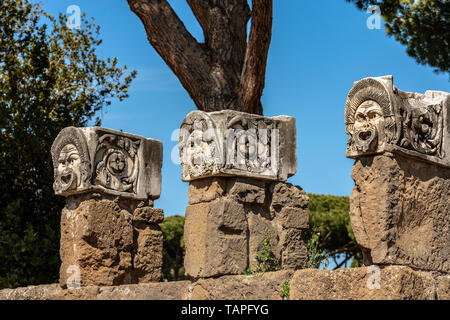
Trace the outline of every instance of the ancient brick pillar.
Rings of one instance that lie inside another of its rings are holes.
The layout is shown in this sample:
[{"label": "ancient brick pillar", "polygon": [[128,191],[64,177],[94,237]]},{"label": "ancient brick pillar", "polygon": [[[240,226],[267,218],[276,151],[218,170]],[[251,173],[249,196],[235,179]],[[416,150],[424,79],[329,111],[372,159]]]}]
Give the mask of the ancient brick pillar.
[{"label": "ancient brick pillar", "polygon": [[158,141],[98,127],[86,128],[69,127],[62,130],[54,142],[51,150],[55,174],[54,190],[56,194],[66,197],[66,205],[62,212],[60,254],[62,263],[60,270],[60,283],[63,288],[93,285],[114,285],[158,281],[161,277],[162,255],[162,234],[158,225],[163,219],[163,210],[153,208],[153,200],[159,198],[161,185],[162,144]]},{"label": "ancient brick pillar", "polygon": [[355,83],[348,96],[346,105],[345,120],[349,137],[347,156],[356,160],[352,172],[355,185],[351,196],[350,215],[353,230],[357,240],[363,251],[365,264],[394,265],[405,265],[424,270],[450,272],[450,97],[447,92],[428,91],[424,94],[404,92],[395,87],[391,76],[375,78],[366,78]]},{"label": "ancient brick pillar", "polygon": [[210,113],[195,111],[188,115],[181,126],[179,143],[182,166],[182,179],[189,183],[189,205],[186,210],[186,217],[184,239],[186,247],[185,264],[186,274],[192,278],[202,278],[233,274],[242,274],[247,268],[255,266],[257,254],[261,249],[261,242],[267,237],[273,246],[274,263],[285,269],[297,269],[306,262],[307,254],[303,237],[304,231],[309,225],[308,197],[302,189],[283,182],[290,176],[294,175],[297,168],[295,118],[284,116],[270,118],[228,110]]}]

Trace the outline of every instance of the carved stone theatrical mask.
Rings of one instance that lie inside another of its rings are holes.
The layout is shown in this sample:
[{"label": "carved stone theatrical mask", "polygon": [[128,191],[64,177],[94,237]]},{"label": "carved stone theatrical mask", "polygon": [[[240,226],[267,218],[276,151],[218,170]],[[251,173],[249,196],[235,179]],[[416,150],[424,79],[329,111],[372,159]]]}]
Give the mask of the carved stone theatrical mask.
[{"label": "carved stone theatrical mask", "polygon": [[88,187],[91,174],[89,152],[85,138],[81,132],[76,128],[70,127],[62,130],[54,142],[52,148],[51,152],[54,166],[55,180],[53,185],[55,193],[59,195],[66,195]]},{"label": "carved stone theatrical mask", "polygon": [[450,207],[449,195],[450,185],[450,121],[449,94],[441,91],[427,91],[423,94],[400,91],[394,86],[392,76],[374,78],[366,78],[356,82],[348,95],[345,112],[346,130],[349,136],[347,151],[347,157],[355,159],[351,177],[355,183],[350,199],[349,216],[355,238],[362,250],[364,265],[402,265],[423,270],[445,272],[450,272],[450,249],[449,219]]},{"label": "carved stone theatrical mask", "polygon": [[81,161],[79,153],[75,145],[69,144],[64,146],[60,152],[58,159],[58,165],[56,174],[55,189],[63,192],[70,190],[74,190],[81,185]]},{"label": "carved stone theatrical mask", "polygon": [[162,151],[162,142],[99,127],[83,128],[68,127],[62,130],[54,142],[52,149],[52,154],[55,176],[54,189],[56,194],[66,196],[89,192],[97,192],[139,200],[152,199],[157,199],[160,193],[161,181]]},{"label": "carved stone theatrical mask", "polygon": [[375,152],[378,145],[378,137],[379,133],[383,133],[384,118],[382,109],[378,103],[372,100],[367,100],[359,106],[355,114],[355,121],[353,131],[353,135],[355,142],[356,150],[363,152]]},{"label": "carved stone theatrical mask", "polygon": [[450,166],[450,122],[449,93],[437,91],[428,91],[424,94],[405,92],[397,89],[393,84],[393,76],[386,76],[375,78],[366,78],[356,82],[348,95],[345,113],[346,130],[349,137],[347,149],[347,158],[357,158],[364,155],[391,152],[401,153],[445,166]]}]

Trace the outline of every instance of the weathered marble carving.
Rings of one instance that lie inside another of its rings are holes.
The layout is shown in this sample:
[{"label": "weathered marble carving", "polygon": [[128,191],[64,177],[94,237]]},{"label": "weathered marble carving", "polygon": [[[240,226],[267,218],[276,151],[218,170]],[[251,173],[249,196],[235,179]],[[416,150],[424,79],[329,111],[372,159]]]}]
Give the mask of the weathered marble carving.
[{"label": "weathered marble carving", "polygon": [[64,194],[73,192],[79,189],[87,188],[90,182],[91,176],[91,163],[86,141],[84,135],[76,128],[70,127],[62,130],[54,142],[51,151],[55,174],[54,189],[56,194]]},{"label": "weathered marble carving", "polygon": [[296,173],[297,166],[296,151],[296,134],[295,119],[287,116],[280,116],[271,118],[229,110],[208,113],[200,111],[191,112],[182,123],[179,136],[179,145],[182,168],[182,180],[187,181],[216,176],[238,176],[249,177],[267,180],[283,181]]},{"label": "weathered marble carving", "polygon": [[374,78],[366,78],[356,82],[348,95],[345,113],[346,130],[349,137],[347,149],[347,157],[356,158],[362,155],[382,153],[386,151],[400,153],[420,158],[424,160],[446,166],[450,166],[450,96],[447,92],[433,91],[428,91],[424,94],[405,92],[397,89],[393,84],[392,75]]},{"label": "weathered marble carving", "polygon": [[249,267],[253,269],[259,265],[257,257],[262,248],[261,242],[267,237],[273,246],[274,264],[284,269],[296,270],[304,265],[307,259],[307,250],[304,240],[305,231],[309,228],[309,214],[308,205],[309,199],[305,191],[299,187],[283,182],[264,181],[247,178],[225,177],[216,177],[192,181],[189,185],[189,205],[186,209],[186,217],[184,229],[184,238],[186,250],[184,261],[186,275],[191,278],[205,278],[236,274],[241,274]]},{"label": "weathered marble carving", "polygon": [[62,130],[55,140],[51,151],[53,160],[55,175],[54,189],[56,194],[64,196],[96,191],[138,200],[156,199],[160,196],[161,180],[162,152],[162,143],[156,140],[148,139],[142,137],[98,127],[82,128],[69,127]]},{"label": "weathered marble carving", "polygon": [[110,134],[104,134],[99,139],[99,143],[97,147],[96,156],[98,161],[96,165],[96,183],[108,189],[125,192],[132,192],[136,191],[137,180],[139,169],[139,158],[137,154],[140,144],[140,140],[133,140],[129,138]]}]

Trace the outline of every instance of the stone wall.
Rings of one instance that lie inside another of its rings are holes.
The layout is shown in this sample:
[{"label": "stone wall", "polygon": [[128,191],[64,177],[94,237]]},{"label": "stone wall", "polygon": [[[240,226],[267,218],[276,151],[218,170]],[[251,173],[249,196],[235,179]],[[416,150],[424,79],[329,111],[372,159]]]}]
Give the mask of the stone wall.
[{"label": "stone wall", "polygon": [[[297,169],[295,118],[284,116],[270,118],[233,111],[191,112],[181,125],[179,146],[182,163],[182,179],[189,183],[189,205],[186,209],[184,240],[186,245],[185,268],[189,281],[160,282],[162,258],[162,234],[158,225],[163,219],[163,210],[153,208],[153,201],[159,197],[161,185],[162,145],[159,141],[102,128],[65,128],[57,137],[52,148],[55,177],[54,192],[68,198],[61,219],[61,261],[60,284],[38,286],[0,291],[0,299],[87,299],[272,300],[276,299],[313,300],[401,299],[418,300],[450,299],[450,97],[448,93],[431,91],[421,94],[404,92],[393,86],[393,77],[388,76],[357,81],[347,97],[345,118],[348,139],[347,156],[356,160],[351,174],[356,184],[351,196],[350,215],[353,231],[368,267],[334,270],[301,269],[308,259],[304,235],[309,226],[308,196],[301,188],[285,182]],[[262,271],[283,270],[247,276],[241,274],[248,269],[260,272],[258,257],[265,240],[273,253],[271,267]]]},{"label": "stone wall", "polygon": [[291,176],[297,172],[296,134],[295,119],[287,116],[268,117],[229,110],[208,113],[200,111],[194,111],[187,115],[180,127],[179,144],[183,181],[189,182],[189,205],[186,209],[186,218],[184,234],[186,249],[184,264],[187,277],[194,279],[216,277],[227,275],[238,275],[249,269],[261,268],[258,253],[265,247],[270,247],[274,255],[270,264],[262,267],[263,271],[272,270],[279,268],[294,270],[299,268],[306,263],[307,252],[304,240],[304,231],[309,228],[308,197],[302,189],[285,182]]},{"label": "stone wall", "polygon": [[0,290],[0,300],[280,300],[288,298],[281,293],[290,290],[289,300],[384,300],[388,299],[403,300],[450,300],[450,276],[441,276],[427,272],[415,271],[408,267],[392,266],[373,270],[369,267],[346,269],[331,271],[312,269],[293,271],[282,271],[266,273],[250,276],[225,276],[214,279],[203,279],[196,281],[165,282],[116,286],[89,286],[78,289],[63,289],[57,284],[36,286],[14,289]]},{"label": "stone wall", "polygon": [[261,244],[266,237],[273,246],[274,264],[284,269],[298,269],[306,263],[307,253],[304,241],[304,231],[309,228],[308,196],[301,188],[284,182],[268,182],[246,178],[217,177],[192,181],[189,187],[189,205],[186,210],[185,234],[184,238],[186,246],[185,267],[187,275],[192,278],[205,278],[231,274],[242,274],[247,268],[255,268],[257,264],[257,254],[262,249]]},{"label": "stone wall", "polygon": [[152,203],[138,203],[132,200],[121,199],[101,194],[84,194],[69,197],[61,215],[61,237],[60,254],[62,262],[60,269],[60,285],[64,288],[68,286],[107,285],[117,285],[131,283],[140,283],[154,281],[159,281],[162,277],[161,269],[162,265],[162,233],[158,225],[163,221],[163,213],[161,209],[152,208]]},{"label": "stone wall", "polygon": [[450,169],[423,162],[396,154],[387,153],[382,155],[361,157],[355,163],[351,174],[355,184],[351,197],[350,215],[353,231],[357,240],[363,251],[366,264],[393,264],[410,266],[424,270],[432,270],[450,273]]}]

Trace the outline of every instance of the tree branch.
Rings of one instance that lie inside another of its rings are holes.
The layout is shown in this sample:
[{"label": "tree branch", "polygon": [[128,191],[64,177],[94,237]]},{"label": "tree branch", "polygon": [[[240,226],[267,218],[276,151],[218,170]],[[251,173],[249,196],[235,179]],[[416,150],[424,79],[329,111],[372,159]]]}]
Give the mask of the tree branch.
[{"label": "tree branch", "polygon": [[241,94],[242,103],[244,112],[255,113],[262,114],[262,106],[260,100],[265,84],[265,78],[267,59],[271,40],[273,15],[273,0],[252,0],[251,30],[247,48],[246,56],[241,78],[242,89]]},{"label": "tree branch", "polygon": [[203,29],[205,40],[204,44],[199,44],[189,32],[166,0],[127,0],[131,9],[141,20],[144,25],[150,43],[173,71],[196,104],[198,109],[208,111],[231,109],[252,113],[262,114],[262,107],[260,99],[265,85],[265,78],[266,66],[271,37],[273,13],[273,0],[252,0],[252,22],[249,40],[247,44],[247,27],[250,16],[250,10],[247,0],[186,0]]},{"label": "tree branch", "polygon": [[240,77],[243,69],[247,45],[247,26],[250,16],[250,11],[247,0],[187,0],[187,1],[203,30],[205,39],[205,44],[210,52],[212,70],[211,71],[212,80],[215,84],[210,95],[214,97],[219,97],[212,102],[219,105],[222,104],[222,108],[233,109],[241,109],[242,107],[239,103],[238,97],[241,87],[241,81]]},{"label": "tree branch", "polygon": [[340,268],[345,264],[349,261],[348,260],[353,256],[347,256],[346,254],[346,257],[340,264],[336,266],[333,270],[336,270]]},{"label": "tree branch", "polygon": [[330,256],[335,255],[341,253],[348,252],[354,250],[358,248],[358,245],[353,242],[350,242],[348,243],[342,247],[333,251],[328,254]]},{"label": "tree branch", "polygon": [[246,49],[247,37],[247,25],[250,18],[250,9],[246,0],[224,0],[220,1],[210,0],[187,0],[188,3],[201,26],[204,32],[205,40],[205,44],[213,51],[213,55],[222,63],[226,61],[232,62],[233,66],[238,67],[237,74],[240,75],[244,61]]},{"label": "tree branch", "polygon": [[210,58],[206,50],[196,40],[189,32],[170,5],[166,0],[127,0],[131,10],[139,17],[145,28],[148,39],[151,44],[179,79],[192,98],[199,109],[208,104],[202,98],[205,96],[201,94],[205,83],[209,83],[208,75],[211,68],[210,63]]}]

